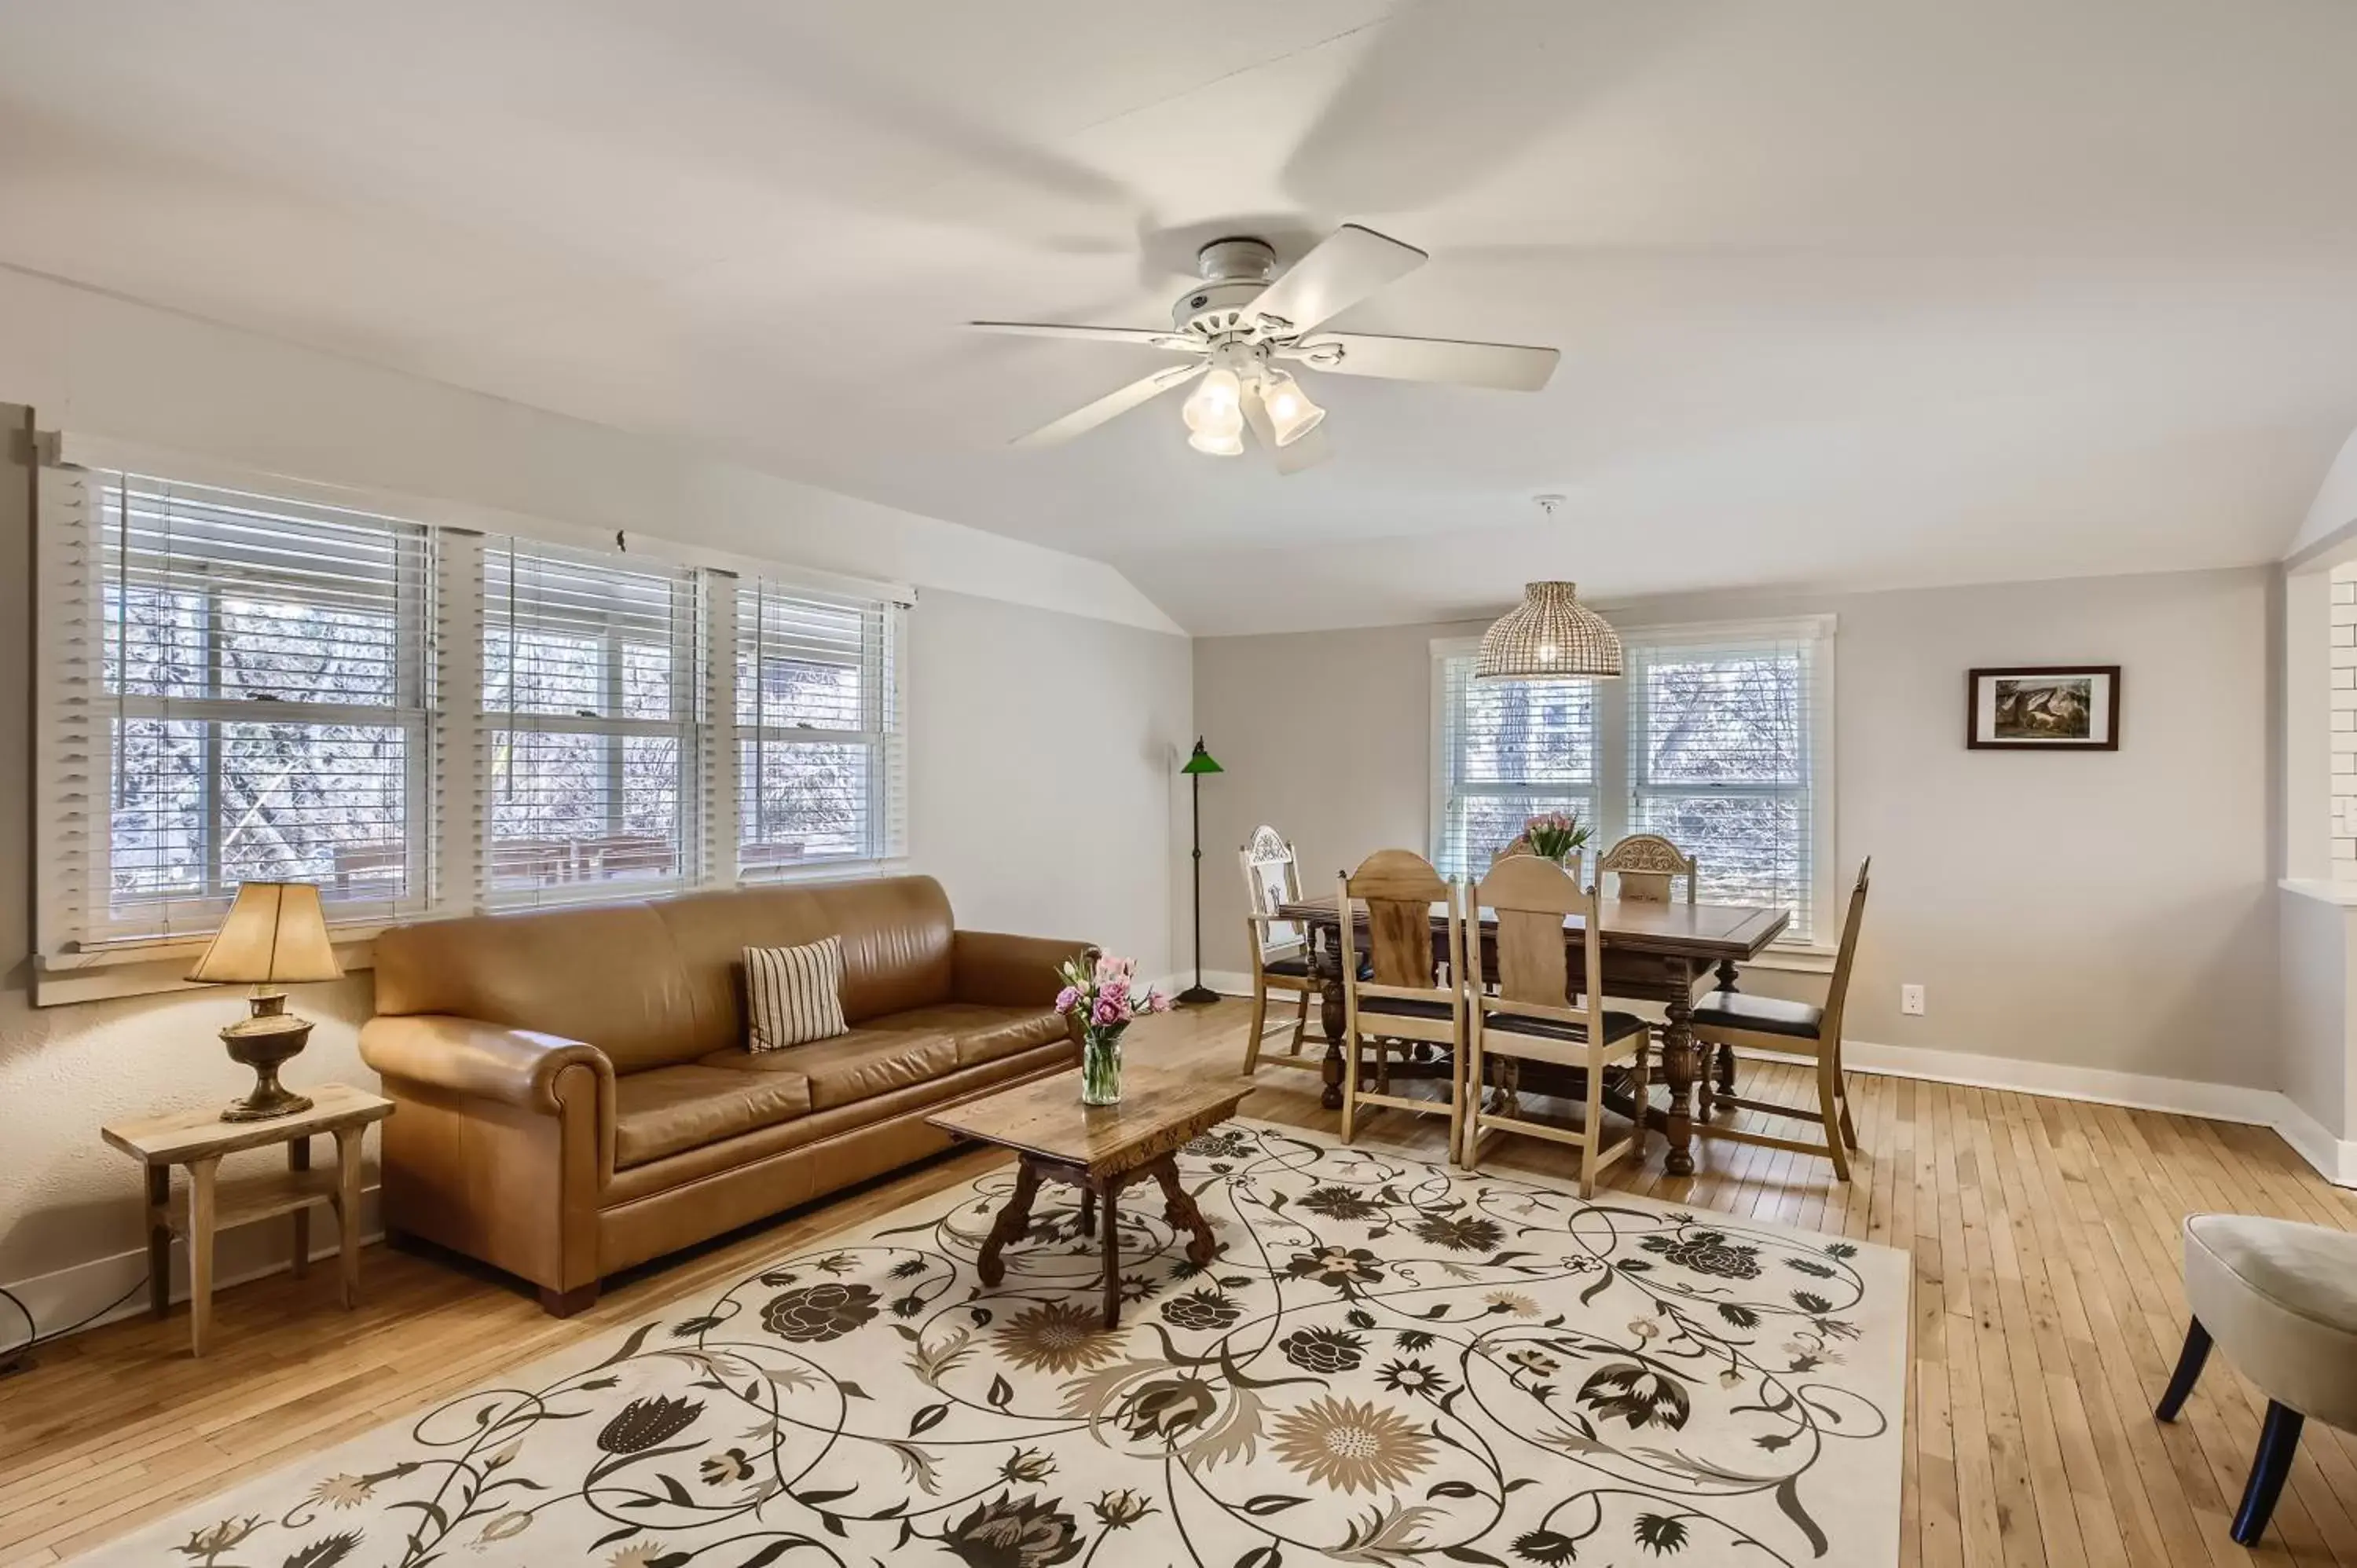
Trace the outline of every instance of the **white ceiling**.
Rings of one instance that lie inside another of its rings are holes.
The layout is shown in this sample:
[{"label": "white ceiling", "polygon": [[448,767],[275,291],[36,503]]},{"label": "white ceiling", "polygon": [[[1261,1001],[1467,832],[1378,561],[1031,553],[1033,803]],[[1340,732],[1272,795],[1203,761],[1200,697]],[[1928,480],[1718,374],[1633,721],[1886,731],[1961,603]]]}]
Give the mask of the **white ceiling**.
[{"label": "white ceiling", "polygon": [[[2356,5],[2285,0],[1829,0],[1808,5],[1491,0],[1194,0],[1180,7],[1091,0],[517,0],[26,2],[0,33],[0,261],[625,428],[687,438],[783,475],[1113,562],[1197,632],[1259,630],[1448,617],[1508,600],[1526,575],[1577,576],[1598,597],[1750,583],[1870,585],[2172,568],[2270,559],[2288,539],[2357,411]],[[1063,449],[1013,453],[1006,440],[1162,362],[1151,350],[970,335],[970,316],[1161,325],[1203,239],[1261,232],[1289,257],[1347,218],[1430,250],[1430,265],[1339,320],[1346,328],[1560,345],[1555,381],[1535,397],[1321,377],[1336,460],[1298,478],[1188,452],[1174,399],[1146,407]],[[1527,498],[1545,490],[1572,499],[1544,525]]]}]

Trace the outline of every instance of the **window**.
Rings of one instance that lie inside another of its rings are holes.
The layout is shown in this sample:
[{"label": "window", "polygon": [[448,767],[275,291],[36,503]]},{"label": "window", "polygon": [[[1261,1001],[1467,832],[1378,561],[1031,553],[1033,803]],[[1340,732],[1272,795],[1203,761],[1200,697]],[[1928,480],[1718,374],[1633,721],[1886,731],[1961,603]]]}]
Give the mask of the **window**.
[{"label": "window", "polygon": [[807,863],[890,858],[902,853],[904,757],[896,653],[898,610],[880,603],[830,596],[756,580],[735,585],[735,686],[738,873],[748,880],[776,876]]},{"label": "window", "polygon": [[698,769],[702,762],[696,575],[689,569],[577,552],[510,539],[487,542],[482,552],[482,703],[487,757],[479,873],[485,903],[499,905],[614,895],[627,883],[631,894],[699,880]]},{"label": "window", "polygon": [[75,456],[39,470],[38,790],[39,950],[49,970],[127,961],[144,945],[210,937],[241,881],[280,878],[319,885],[331,919],[349,928],[522,905],[615,898],[877,864],[904,854],[907,796],[900,595],[838,581],[823,587],[662,558],[482,533],[335,505],[345,494],[283,480],[291,496],[150,477]]},{"label": "window", "polygon": [[105,803],[81,820],[103,831],[71,835],[82,924],[93,938],[132,938],[212,929],[242,880],[308,880],[344,912],[387,917],[423,908],[429,886],[423,822],[430,678],[426,633],[429,538],[424,529],[388,519],[115,472],[91,474],[80,498],[91,521],[77,553],[98,636],[81,670],[58,672],[96,702],[74,701],[64,710],[76,744],[104,758]]},{"label": "window", "polygon": [[1475,875],[1535,811],[1574,809],[1595,827],[1592,854],[1631,832],[1661,832],[1699,860],[1702,898],[1781,906],[1793,911],[1784,941],[1812,946],[1830,939],[1837,920],[1818,907],[1831,875],[1831,620],[1687,628],[1622,628],[1625,673],[1620,681],[1473,682],[1473,643],[1436,644],[1434,857],[1447,875]]}]

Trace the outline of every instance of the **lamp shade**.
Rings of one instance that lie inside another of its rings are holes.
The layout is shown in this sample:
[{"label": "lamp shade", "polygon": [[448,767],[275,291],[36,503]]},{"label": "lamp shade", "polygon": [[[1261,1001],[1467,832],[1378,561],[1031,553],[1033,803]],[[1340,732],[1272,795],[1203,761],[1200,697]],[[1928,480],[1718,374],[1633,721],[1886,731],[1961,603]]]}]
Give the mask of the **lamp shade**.
[{"label": "lamp shade", "polygon": [[1188,760],[1181,768],[1182,775],[1204,775],[1222,773],[1224,768],[1207,752],[1202,739],[1199,737]]},{"label": "lamp shade", "polygon": [[1577,601],[1577,585],[1569,582],[1534,582],[1526,585],[1523,603],[1491,625],[1482,638],[1475,670],[1476,679],[1530,679],[1591,676],[1618,677],[1623,673],[1621,639],[1606,620]]},{"label": "lamp shade", "polygon": [[221,928],[187,978],[195,982],[267,984],[331,980],[343,974],[330,944],[317,886],[301,883],[248,882],[242,884]]}]

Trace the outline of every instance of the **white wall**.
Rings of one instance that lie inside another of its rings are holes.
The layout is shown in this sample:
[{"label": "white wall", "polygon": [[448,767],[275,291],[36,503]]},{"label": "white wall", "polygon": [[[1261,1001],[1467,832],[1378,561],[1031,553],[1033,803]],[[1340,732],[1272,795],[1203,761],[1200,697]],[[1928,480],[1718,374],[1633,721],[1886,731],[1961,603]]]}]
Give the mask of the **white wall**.
[{"label": "white wall", "polygon": [[[1189,644],[1146,598],[1103,564],[699,458],[684,450],[0,269],[0,399],[33,406],[39,426],[111,437],[253,469],[647,535],[802,566],[917,583],[909,650],[912,865],[941,876],[963,920],[980,927],[1093,937],[1157,974],[1173,966],[1172,770],[1192,736]],[[25,1285],[46,1326],[94,1308],[136,1278],[142,1235],[136,1168],[98,1141],[102,1122],[231,1099],[242,1090],[212,1034],[240,1010],[226,992],[195,992],[41,1009],[28,1006],[30,620],[21,600],[31,573],[21,470],[0,473],[9,501],[0,505],[0,1282]],[[365,975],[297,991],[294,1006],[319,1025],[287,1080],[373,1082],[355,1051],[371,993]],[[225,1272],[264,1261],[254,1240],[227,1244]]]},{"label": "white wall", "polygon": [[[1848,1014],[1854,1039],[2219,1084],[2275,1088],[2276,915],[2270,840],[2268,568],[1821,596],[1705,596],[1609,607],[1627,626],[1826,613],[1836,615],[1837,855],[1844,886],[1861,856],[1875,856],[1874,891]],[[1257,822],[1271,821],[1297,840],[1313,892],[1328,890],[1337,870],[1387,844],[1425,848],[1428,832],[1429,639],[1478,632],[1477,623],[1195,641],[1197,723],[1229,771],[1205,789],[1209,968],[1243,966],[1243,886],[1231,853]],[[1964,749],[1964,671],[1973,665],[2083,661],[2123,665],[2122,749],[2115,753],[2043,756]],[[1896,1006],[1902,981],[1928,987],[1927,1015],[1906,1018]]]}]

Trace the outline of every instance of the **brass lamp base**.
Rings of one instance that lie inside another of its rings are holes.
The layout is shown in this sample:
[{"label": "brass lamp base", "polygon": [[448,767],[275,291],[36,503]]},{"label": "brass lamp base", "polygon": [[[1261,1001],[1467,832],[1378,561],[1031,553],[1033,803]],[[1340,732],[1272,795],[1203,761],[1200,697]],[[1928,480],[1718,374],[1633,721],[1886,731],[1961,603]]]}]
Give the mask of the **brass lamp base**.
[{"label": "brass lamp base", "polygon": [[305,1049],[313,1024],[286,1013],[284,993],[251,997],[252,1015],[219,1032],[231,1059],[254,1070],[257,1079],[252,1094],[224,1109],[220,1118],[224,1122],[242,1122],[272,1120],[310,1109],[314,1101],[286,1090],[277,1081],[280,1066]]}]

